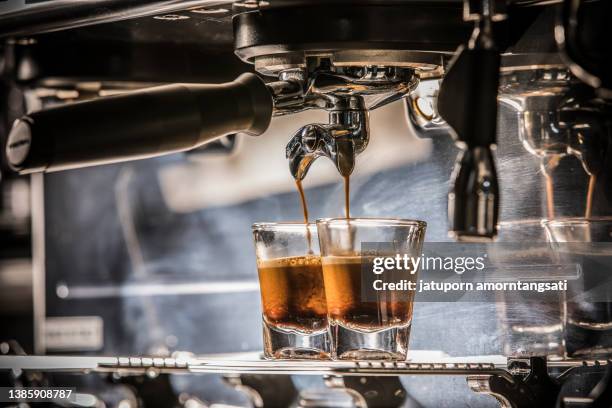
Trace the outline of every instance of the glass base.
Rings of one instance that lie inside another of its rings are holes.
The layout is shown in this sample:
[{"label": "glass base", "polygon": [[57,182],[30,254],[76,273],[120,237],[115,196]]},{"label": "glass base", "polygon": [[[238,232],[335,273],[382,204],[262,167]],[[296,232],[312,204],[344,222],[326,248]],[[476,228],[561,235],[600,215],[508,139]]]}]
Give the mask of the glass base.
[{"label": "glass base", "polygon": [[285,329],[272,326],[264,321],[263,326],[264,350],[264,357],[268,359],[330,359],[330,345],[329,334],[327,330],[320,331],[309,333],[300,332],[296,330]]},{"label": "glass base", "polygon": [[332,340],[335,344],[332,348],[332,358],[342,360],[406,360],[411,326],[411,323],[400,326],[393,326],[376,330],[359,330],[358,328],[348,327],[338,322],[330,322],[330,330],[332,334]]},{"label": "glass base", "polygon": [[515,358],[520,358],[544,356],[562,357],[566,354],[563,345],[563,335],[562,312],[559,303],[551,302],[536,303],[533,298],[527,298],[523,295],[503,293],[499,297],[500,302],[496,303],[498,315],[498,321],[501,327],[501,338],[504,349],[504,355]]},{"label": "glass base", "polygon": [[549,356],[560,357],[564,356],[565,352],[563,345],[562,330],[562,326],[561,323],[548,326],[522,325],[514,325],[510,327],[505,327],[503,334],[504,355],[517,358],[522,358],[536,356]]},{"label": "glass base", "polygon": [[591,358],[609,358],[612,354],[612,330],[604,330],[590,329],[569,323],[565,327],[565,341],[567,356],[586,359]]}]

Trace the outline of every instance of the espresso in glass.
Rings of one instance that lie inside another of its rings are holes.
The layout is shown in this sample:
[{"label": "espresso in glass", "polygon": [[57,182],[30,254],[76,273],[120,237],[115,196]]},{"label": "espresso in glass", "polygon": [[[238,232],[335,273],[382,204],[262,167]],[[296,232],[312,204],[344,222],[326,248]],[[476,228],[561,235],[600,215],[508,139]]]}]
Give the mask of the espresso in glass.
[{"label": "espresso in glass", "polygon": [[318,233],[322,259],[322,265],[332,345],[332,359],[378,359],[406,360],[412,319],[414,290],[378,290],[374,284],[377,279],[382,283],[391,283],[416,281],[418,271],[412,266],[398,270],[389,270],[380,275],[373,273],[373,260],[379,257],[393,257],[400,254],[413,258],[420,256],[426,225],[423,221],[376,218],[338,218],[317,220]]},{"label": "espresso in glass", "polygon": [[259,223],[253,225],[262,305],[264,344],[264,357],[269,358],[277,358],[322,359],[329,358],[330,350],[326,302],[316,229],[315,224],[295,223]]},{"label": "espresso in glass", "polygon": [[320,256],[307,255],[303,256],[263,260],[258,261],[258,269],[261,292],[263,315],[264,320],[269,324],[275,327],[288,330],[296,330],[304,332],[315,332],[327,329],[327,316],[326,301],[322,278],[321,261]]},{"label": "espresso in glass", "polygon": [[403,273],[401,277],[391,276],[396,274],[388,272],[383,276],[372,274],[372,258],[356,256],[326,256],[323,260],[323,270],[327,300],[328,317],[331,321],[342,326],[367,331],[375,331],[390,327],[410,325],[412,319],[414,291],[381,291],[369,296],[364,292],[374,286],[374,280],[395,282],[401,279],[416,281],[416,275],[412,275],[408,272]]}]

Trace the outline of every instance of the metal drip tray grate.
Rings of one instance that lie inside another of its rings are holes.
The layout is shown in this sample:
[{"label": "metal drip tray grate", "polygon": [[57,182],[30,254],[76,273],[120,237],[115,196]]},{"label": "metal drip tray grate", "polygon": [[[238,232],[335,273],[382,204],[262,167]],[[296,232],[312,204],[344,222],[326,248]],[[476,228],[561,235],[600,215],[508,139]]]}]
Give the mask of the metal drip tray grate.
[{"label": "metal drip tray grate", "polygon": [[[259,353],[220,354],[196,356],[187,353],[173,357],[92,357],[70,356],[0,356],[0,370],[14,369],[38,371],[89,372],[118,372],[127,374],[149,372],[169,373],[264,374],[300,375],[379,376],[418,375],[460,375],[495,374],[508,378],[512,375],[507,358],[499,355],[460,357],[450,357],[441,352],[429,351],[413,351],[406,362],[377,361],[281,360],[264,360]],[[559,360],[547,362],[549,367],[573,367],[585,365],[607,365],[606,361]]]},{"label": "metal drip tray grate", "polygon": [[300,360],[263,360],[258,354],[252,353],[236,355],[214,356],[207,358],[195,358],[189,365],[190,372],[210,373],[261,374],[290,374],[313,375],[370,376],[387,376],[429,374],[435,375],[470,374],[506,374],[507,360],[504,356],[494,356],[455,358],[446,356],[442,353],[426,351],[415,351],[410,354],[408,361],[336,361],[322,360],[318,361]]}]

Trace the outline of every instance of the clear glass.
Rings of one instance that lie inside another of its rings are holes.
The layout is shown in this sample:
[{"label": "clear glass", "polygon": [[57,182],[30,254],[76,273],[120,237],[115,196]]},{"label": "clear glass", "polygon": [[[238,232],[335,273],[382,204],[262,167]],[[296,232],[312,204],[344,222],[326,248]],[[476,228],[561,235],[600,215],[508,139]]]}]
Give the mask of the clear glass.
[{"label": "clear glass", "polygon": [[612,217],[601,217],[599,218],[571,218],[543,221],[552,246],[556,251],[561,262],[579,265],[582,273],[578,281],[570,282],[563,303],[565,313],[564,324],[564,337],[567,356],[582,358],[608,356],[612,355],[612,243]]},{"label": "clear glass", "polygon": [[[562,333],[562,313],[560,300],[542,302],[539,293],[511,291],[497,292],[496,305],[499,321],[503,336],[501,340],[504,347],[504,355],[512,357],[551,356],[564,356]],[[546,232],[540,219],[526,222],[500,223],[496,242],[507,243],[520,243],[529,242],[534,244],[520,253],[510,250],[511,258],[500,260],[515,266],[523,266],[526,272],[524,276],[514,275],[515,279],[535,281],[540,278],[542,282],[550,281],[550,276],[555,272],[556,264],[548,247]],[[494,257],[500,261],[499,256]]]},{"label": "clear glass", "polygon": [[315,224],[293,223],[257,223],[252,226],[255,242],[262,306],[264,349],[264,357],[274,359],[328,359],[330,355],[330,345],[325,294],[324,290],[320,255]]},{"label": "clear glass", "polygon": [[396,282],[402,279],[416,281],[416,274],[405,270],[389,271],[377,276],[372,271],[373,260],[377,257],[394,257],[398,254],[413,257],[420,256],[427,223],[420,221],[393,219],[339,218],[317,220],[317,228],[321,250],[323,273],[328,309],[328,316],[332,341],[332,358],[357,360],[372,359],[405,360],[407,355],[413,308],[414,290],[388,290],[371,292],[372,285],[375,279],[385,279]]}]

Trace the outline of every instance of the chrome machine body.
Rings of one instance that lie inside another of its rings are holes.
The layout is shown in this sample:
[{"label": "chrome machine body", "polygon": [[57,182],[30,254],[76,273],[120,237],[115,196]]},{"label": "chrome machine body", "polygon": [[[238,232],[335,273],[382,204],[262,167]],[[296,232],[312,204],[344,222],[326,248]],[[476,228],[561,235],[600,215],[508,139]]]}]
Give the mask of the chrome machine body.
[{"label": "chrome machine body", "polygon": [[[37,360],[30,370],[115,372],[114,381],[83,376],[78,380],[110,405],[113,392],[136,405],[134,394],[152,396],[151,389],[166,391],[167,403],[206,407],[206,400],[234,404],[285,404],[271,389],[288,390],[282,397],[305,406],[450,406],[460,400],[471,406],[557,406],[557,396],[576,397],[575,388],[590,405],[602,395],[590,392],[606,367],[608,335],[570,345],[577,351],[588,343],[586,354],[568,357],[563,337],[569,312],[559,305],[537,308],[504,299],[474,303],[422,303],[415,313],[411,348],[438,352],[415,355],[415,364],[370,366],[348,363],[326,368],[288,363],[275,368],[250,356],[197,357],[179,352],[210,354],[260,350],[257,284],[248,226],[255,221],[300,218],[294,192],[239,166],[248,162],[276,174],[272,157],[281,156],[286,178],[314,184],[306,191],[313,216],[337,215],[338,176],[352,175],[356,186],[352,204],[357,214],[426,219],[429,241],[544,242],[568,239],[567,231],[546,230],[541,220],[587,221],[589,234],[568,236],[585,242],[610,240],[588,223],[612,216],[612,127],[609,1],[466,0],[462,1],[147,1],[121,2],[97,0],[65,8],[46,2],[23,6],[10,1],[0,7],[2,120],[0,138],[7,146],[0,188],[5,189],[22,174],[31,174],[32,197],[44,198],[32,213],[32,247],[24,251],[34,266],[34,352],[152,356],[143,358],[75,360],[73,367],[55,367],[56,361]],[[358,163],[393,162],[393,142],[382,141],[401,124],[411,142],[401,147],[408,159],[360,173]],[[319,385],[348,391],[351,401],[303,391]],[[335,169],[324,182],[316,183],[313,162],[330,159]],[[469,393],[463,381],[417,374],[467,375],[469,387],[497,399]],[[574,382],[548,381],[564,370],[582,370]],[[600,311],[587,329],[600,330],[612,317]],[[518,262],[531,268],[543,255],[526,251]],[[74,321],[88,329],[84,337],[71,338],[66,334]],[[156,380],[158,373],[220,374]],[[381,140],[389,157],[374,159],[369,154]],[[458,332],[451,337],[429,335],[445,332],[450,316]],[[289,380],[272,374],[315,374]],[[248,191],[241,198],[226,192],[226,187]],[[197,183],[202,178],[213,184],[215,193]],[[237,178],[253,176],[253,189]],[[257,151],[266,138],[278,142]],[[127,160],[170,155],[134,163]],[[131,376],[148,372],[146,382]],[[395,395],[395,399],[380,399],[371,395]],[[426,390],[447,389],[443,396]],[[409,382],[398,375],[413,374]],[[5,209],[0,206],[0,228]]]}]

